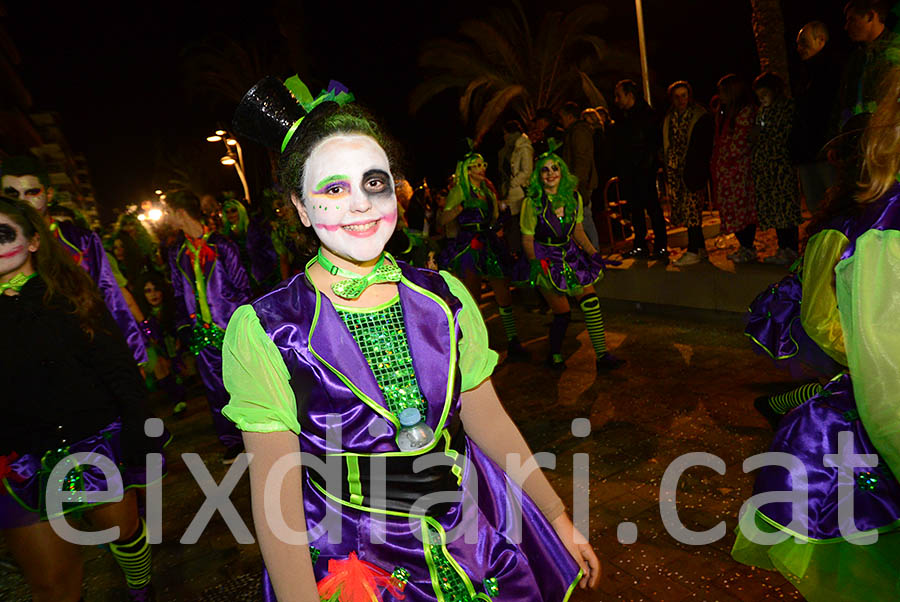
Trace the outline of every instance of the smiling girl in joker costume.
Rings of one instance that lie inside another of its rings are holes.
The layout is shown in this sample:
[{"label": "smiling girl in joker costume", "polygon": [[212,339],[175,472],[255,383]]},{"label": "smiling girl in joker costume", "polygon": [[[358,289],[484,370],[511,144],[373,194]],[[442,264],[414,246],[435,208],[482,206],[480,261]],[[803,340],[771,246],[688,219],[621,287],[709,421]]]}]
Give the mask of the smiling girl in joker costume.
[{"label": "smiling girl in joker costume", "polygon": [[565,365],[561,352],[562,344],[570,319],[569,295],[576,298],[584,314],[586,326],[596,355],[597,372],[616,368],[624,362],[608,352],[600,304],[593,287],[603,276],[603,261],[589,240],[583,228],[583,201],[577,190],[577,178],[571,174],[562,159],[554,152],[558,145],[551,138],[549,151],[538,156],[520,216],[523,250],[533,266],[533,280],[554,312],[549,334],[550,352],[547,363],[551,369],[563,369]]},{"label": "smiling girl in joker costume", "polygon": [[[225,381],[232,398],[224,413],[242,428],[247,450],[253,454],[250,470],[255,523],[266,567],[265,600],[367,602],[402,598],[410,602],[567,600],[577,583],[597,585],[600,566],[593,551],[575,530],[561,502],[539,469],[516,481],[503,470],[508,452],[528,458],[532,453],[502,407],[488,378],[498,358],[487,346],[487,333],[478,308],[462,283],[447,273],[409,267],[383,252],[397,221],[391,144],[366,112],[347,102],[350,95],[335,82],[315,100],[295,77],[287,82],[293,95],[275,78],[265,78],[246,94],[234,117],[236,131],[282,152],[281,177],[304,224],[312,227],[322,245],[305,270],[250,305],[239,308],[228,326],[225,342]],[[301,451],[316,457],[336,456],[342,477],[333,483],[292,458],[289,470],[266,504],[264,498],[269,471],[283,456]],[[523,486],[521,533],[509,532],[508,511]],[[336,520],[337,542],[313,527]],[[441,503],[422,509],[420,497],[431,492],[442,494]],[[413,471],[413,461],[427,455],[437,466]],[[385,477],[369,481],[376,458]],[[451,536],[467,528],[478,543]],[[286,529],[308,532],[287,542]],[[400,437],[413,431],[422,436],[414,441]]]},{"label": "smiling girl in joker costume", "polygon": [[515,271],[514,262],[506,243],[496,232],[499,216],[499,205],[495,188],[486,175],[487,164],[481,155],[472,150],[456,165],[455,184],[449,192],[440,219],[452,236],[438,258],[438,264],[461,278],[471,295],[479,302],[483,279],[487,280],[492,288],[507,339],[508,359],[515,361],[526,361],[531,357],[520,342],[513,313],[511,292],[509,287],[511,274]]}]

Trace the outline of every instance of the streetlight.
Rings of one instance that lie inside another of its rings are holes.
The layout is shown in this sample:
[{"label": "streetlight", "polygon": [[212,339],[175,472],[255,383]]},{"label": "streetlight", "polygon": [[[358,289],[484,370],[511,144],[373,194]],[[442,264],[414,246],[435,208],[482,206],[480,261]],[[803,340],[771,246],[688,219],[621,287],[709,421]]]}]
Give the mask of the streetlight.
[{"label": "streetlight", "polygon": [[648,105],[652,105],[650,93],[649,74],[644,27],[643,15],[642,0],[635,0],[635,10],[636,10],[639,45],[643,85],[645,99]]},{"label": "streetlight", "polygon": [[207,141],[212,142],[224,142],[226,149],[227,155],[220,158],[220,164],[227,166],[234,166],[244,190],[244,197],[249,204],[251,202],[248,185],[246,179],[241,146],[235,138],[229,135],[227,131],[219,129],[214,134],[207,137]]},{"label": "streetlight", "polygon": [[158,196],[163,194],[163,191],[160,189],[156,189],[155,192],[156,196],[157,194]]}]

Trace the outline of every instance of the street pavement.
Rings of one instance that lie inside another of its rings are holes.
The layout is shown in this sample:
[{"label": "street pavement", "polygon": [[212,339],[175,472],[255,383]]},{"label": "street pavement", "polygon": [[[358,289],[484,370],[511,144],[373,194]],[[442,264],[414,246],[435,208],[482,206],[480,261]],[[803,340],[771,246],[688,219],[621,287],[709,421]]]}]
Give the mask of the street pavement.
[{"label": "street pavement", "polygon": [[[606,300],[603,307],[609,347],[628,364],[611,373],[595,375],[592,347],[576,311],[564,348],[568,369],[558,374],[544,369],[550,316],[538,309],[534,298],[520,293],[516,311],[521,337],[533,355],[532,363],[501,364],[492,378],[502,401],[534,451],[553,452],[557,457],[557,468],[546,473],[571,510],[573,454],[588,454],[590,471],[589,492],[578,490],[579,499],[590,498],[590,540],[602,560],[603,576],[598,591],[573,595],[572,602],[599,600],[706,601],[800,599],[795,589],[776,573],[756,570],[734,562],[729,554],[740,505],[751,495],[753,475],[742,472],[743,459],[766,450],[773,433],[751,406],[756,395],[788,389],[788,376],[751,350],[737,313],[641,306],[627,301]],[[168,401],[155,397],[155,408],[175,437],[168,449],[169,471],[163,486],[163,543],[154,547],[154,577],[159,601],[258,600],[260,555],[256,544],[238,544],[218,513],[212,519],[197,543],[185,546],[179,542],[203,502],[203,494],[180,456],[186,452],[198,453],[219,483],[228,469],[220,463],[222,450],[213,434],[211,420],[200,390],[195,387],[186,417],[171,419]],[[675,488],[661,497],[675,500],[681,522],[687,529],[703,531],[725,521],[724,537],[700,547],[677,542],[662,523],[659,504],[662,476],[673,461],[688,452],[706,452],[722,458],[727,469],[723,475],[701,465],[686,470]],[[109,602],[123,599],[122,579],[109,553],[98,548],[86,548],[85,556],[85,601]],[[0,600],[27,600],[26,590],[5,549],[0,546]],[[230,498],[252,532],[248,480],[245,474]],[[502,341],[502,326],[490,299],[483,305],[492,341]],[[620,543],[617,532],[624,521],[636,525],[636,540],[629,544]],[[570,427],[577,417],[590,420],[590,434],[575,438]]]}]

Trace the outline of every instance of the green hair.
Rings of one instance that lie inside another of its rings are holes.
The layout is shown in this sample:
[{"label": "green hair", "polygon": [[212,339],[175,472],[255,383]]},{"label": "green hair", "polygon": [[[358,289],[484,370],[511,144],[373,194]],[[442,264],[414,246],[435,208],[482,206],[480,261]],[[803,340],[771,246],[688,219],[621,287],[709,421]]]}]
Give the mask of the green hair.
[{"label": "green hair", "polygon": [[[483,156],[475,152],[469,152],[461,161],[457,162],[456,171],[456,182],[455,187],[458,187],[462,193],[462,197],[464,201],[472,198],[472,186],[468,174],[468,167],[478,161],[484,161]],[[493,196],[493,192],[485,179],[480,188],[484,192]]]},{"label": "green hair", "polygon": [[[574,193],[577,189],[578,182],[578,178],[570,172],[565,162],[556,153],[548,152],[539,156],[534,166],[529,183],[527,192],[527,196],[534,201],[541,199],[544,192],[542,182],[540,176],[541,170],[548,162],[553,161],[560,167],[560,181],[557,195],[574,198]],[[536,213],[539,209],[539,203],[536,202],[532,205]]]},{"label": "green hair", "polygon": [[239,215],[238,225],[233,225],[226,217],[223,221],[224,233],[229,236],[233,229],[240,237],[246,235],[249,222],[249,218],[246,209],[241,202],[235,199],[229,199],[224,202],[223,209],[223,213],[231,207],[236,207]]}]

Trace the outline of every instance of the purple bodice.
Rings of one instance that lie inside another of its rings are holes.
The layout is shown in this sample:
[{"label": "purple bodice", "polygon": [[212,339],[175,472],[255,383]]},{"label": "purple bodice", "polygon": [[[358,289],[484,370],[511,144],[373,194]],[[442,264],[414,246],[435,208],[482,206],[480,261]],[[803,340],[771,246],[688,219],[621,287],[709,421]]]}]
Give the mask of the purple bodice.
[{"label": "purple bodice", "polygon": [[[301,450],[318,455],[338,451],[369,454],[396,452],[396,425],[366,359],[328,298],[309,285],[304,274],[298,274],[252,304],[263,328],[270,336],[281,353],[289,373],[297,402],[300,426]],[[457,344],[462,335],[456,319],[462,305],[449,291],[442,277],[435,273],[412,268],[400,262],[407,284],[398,285],[410,352],[420,387],[427,404],[426,422],[437,435],[448,425],[452,416],[458,413],[460,384]],[[343,435],[341,450],[330,449],[326,440],[326,432],[339,426]]]},{"label": "purple bodice", "polygon": [[[209,236],[207,243],[213,250],[216,256],[215,261],[207,262],[203,267],[206,289],[206,297],[213,322],[224,330],[235,310],[240,306],[249,302],[251,295],[247,273],[242,264],[237,246],[222,235],[214,233]],[[199,318],[200,311],[192,261],[186,250],[183,235],[170,250],[170,265],[176,304],[176,326],[180,328],[193,325]]]}]

